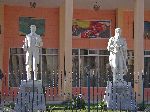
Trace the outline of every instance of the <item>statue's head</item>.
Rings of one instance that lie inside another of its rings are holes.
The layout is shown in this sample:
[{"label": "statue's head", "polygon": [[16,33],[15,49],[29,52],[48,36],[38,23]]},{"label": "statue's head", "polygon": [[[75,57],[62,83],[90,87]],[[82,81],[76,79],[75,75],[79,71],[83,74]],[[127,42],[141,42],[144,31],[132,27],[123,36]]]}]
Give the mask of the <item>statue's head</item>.
[{"label": "statue's head", "polygon": [[35,25],[31,25],[30,27],[31,33],[34,33],[36,30],[36,26]]},{"label": "statue's head", "polygon": [[121,35],[121,31],[122,33],[121,28],[116,28],[115,30],[115,34]]}]

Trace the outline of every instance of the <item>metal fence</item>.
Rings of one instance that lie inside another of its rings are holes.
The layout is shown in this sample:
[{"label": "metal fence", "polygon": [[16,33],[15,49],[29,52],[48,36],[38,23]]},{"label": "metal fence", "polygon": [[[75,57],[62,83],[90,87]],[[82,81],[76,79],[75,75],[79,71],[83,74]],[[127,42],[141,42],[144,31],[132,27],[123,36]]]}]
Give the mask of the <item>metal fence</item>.
[{"label": "metal fence", "polygon": [[[59,81],[58,73],[56,73],[54,77],[50,80],[53,81],[49,83],[47,87],[44,87],[43,85],[43,92],[45,100],[46,107],[46,111],[49,112],[59,110],[60,112],[63,111],[81,111],[81,110],[86,112],[86,111],[90,112],[91,111],[95,112],[112,110],[110,111],[131,111],[131,109],[130,108],[122,109],[121,107],[123,106],[121,102],[116,102],[119,100],[114,100],[117,101],[113,103],[114,107],[118,104],[120,108],[111,108],[107,109],[106,105],[103,99],[106,94],[105,93],[105,87],[101,87],[99,86],[100,82],[100,78],[98,74],[97,74],[90,77],[88,73],[87,76],[86,80],[84,79],[86,82],[87,86],[83,87],[82,84],[82,78],[76,78],[72,81],[76,82],[74,87],[72,87],[72,94],[70,94],[72,98],[71,100],[65,101],[63,99],[65,95],[64,93],[59,93],[58,87],[62,84],[58,85],[58,79]],[[9,82],[5,76],[4,75],[3,82],[3,90],[0,94],[0,104],[1,110],[13,112],[15,110],[13,110],[15,106],[16,105],[20,103],[22,104],[23,100],[19,100],[17,97],[19,93],[19,88],[17,87],[10,87],[8,86],[8,82]],[[144,97],[144,102],[141,104],[132,104],[132,101],[131,104],[131,108],[135,107],[135,109],[134,111],[140,110],[144,110],[148,112],[150,111],[150,91],[146,90],[145,89],[143,99]],[[40,94],[36,92],[39,92],[35,90],[34,94],[35,94],[34,98],[37,100],[36,105],[38,105],[43,101],[42,93],[41,96],[37,94]],[[136,101],[136,93],[135,93],[128,94],[128,95],[135,98]],[[28,91],[28,97],[26,98],[30,98],[30,94],[32,94],[32,92]],[[33,110],[28,110],[27,106],[26,108],[26,112],[31,111]],[[120,97],[114,97],[114,99],[118,99]],[[28,103],[33,103],[28,100],[30,102],[25,102]],[[135,95],[130,95],[133,94]]]}]

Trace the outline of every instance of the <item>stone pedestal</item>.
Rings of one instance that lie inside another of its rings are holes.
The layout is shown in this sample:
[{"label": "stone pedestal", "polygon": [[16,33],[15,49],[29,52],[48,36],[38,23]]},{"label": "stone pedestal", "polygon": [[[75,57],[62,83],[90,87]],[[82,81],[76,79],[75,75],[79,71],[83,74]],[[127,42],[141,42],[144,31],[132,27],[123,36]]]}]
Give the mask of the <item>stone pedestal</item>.
[{"label": "stone pedestal", "polygon": [[[17,95],[16,101],[15,104],[15,111],[18,112],[32,112],[32,105],[33,103],[33,107],[34,111],[39,111],[37,110],[44,111],[46,110],[45,99],[42,86],[42,82],[41,80],[39,81],[34,81],[34,91],[33,88],[33,80],[28,80],[30,81],[21,81],[20,89],[18,94]],[[34,95],[34,100],[33,97],[33,93]]]},{"label": "stone pedestal", "polygon": [[107,82],[106,93],[104,97],[104,101],[106,102],[107,106],[108,109],[117,110],[130,110],[135,111],[136,109],[136,103],[133,91],[131,84],[131,82],[128,82],[128,83],[124,81],[120,82],[113,83],[109,81]]}]

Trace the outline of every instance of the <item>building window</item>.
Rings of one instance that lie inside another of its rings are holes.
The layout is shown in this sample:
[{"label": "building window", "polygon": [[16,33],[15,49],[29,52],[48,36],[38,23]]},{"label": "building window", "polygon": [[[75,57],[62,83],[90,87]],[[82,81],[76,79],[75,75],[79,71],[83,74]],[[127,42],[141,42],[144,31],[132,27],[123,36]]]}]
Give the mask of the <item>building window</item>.
[{"label": "building window", "polygon": [[79,79],[80,81],[79,77],[80,79],[79,75],[80,77],[79,72],[79,49],[73,49],[72,52],[72,76],[73,82],[72,83],[73,87],[78,87],[79,85]]},{"label": "building window", "polygon": [[124,78],[127,82],[131,82],[133,88],[134,84],[133,86],[134,82],[134,51],[132,50],[128,50],[127,53],[128,53],[127,56],[128,54],[127,65],[128,71],[126,75],[125,74]]},{"label": "building window", "polygon": [[[38,79],[42,79],[43,83],[43,86],[57,86],[58,82],[58,49],[52,49],[42,48],[40,51],[40,59],[38,69]],[[21,80],[26,80],[25,60],[25,53],[23,49],[21,48],[11,48],[10,51],[9,68],[9,86],[12,87],[19,87],[21,82]]]},{"label": "building window", "polygon": [[150,51],[144,51],[144,85],[147,89],[148,88],[150,87]]},{"label": "building window", "polygon": [[[97,86],[97,83],[99,87],[106,87],[106,85],[108,80],[112,81],[113,77],[112,78],[112,73],[111,68],[109,64],[109,51],[105,50],[91,49],[74,49],[72,50],[73,52],[73,74],[72,76],[73,80],[72,85],[73,83],[73,87],[77,87],[79,86],[86,87],[87,85],[87,71],[85,70],[89,70],[88,71],[90,75],[90,85],[93,86]],[[134,75],[133,76],[134,66],[134,54],[133,50],[128,50],[128,58],[127,62],[128,68],[128,72],[124,77],[125,80],[128,81],[132,82],[133,85],[133,81]],[[86,69],[87,67],[88,69]]]},{"label": "building window", "polygon": [[[106,86],[106,80],[108,79],[107,74],[107,66],[109,62],[108,60],[109,58],[109,52],[106,50],[90,49],[73,49],[73,77],[72,75],[73,81],[73,87],[77,87],[79,86],[86,87],[87,85],[87,75],[89,72],[90,78],[90,86],[96,86],[98,82],[99,86]],[[96,79],[98,78],[99,80]],[[78,54],[77,52],[78,50]]]},{"label": "building window", "polygon": [[41,71],[43,75],[42,75],[43,77],[42,78],[44,87],[45,86],[52,86],[50,87],[55,86],[57,86],[58,82],[58,49],[47,49],[43,48],[42,51],[42,58],[41,69],[42,69]]},{"label": "building window", "polygon": [[10,87],[19,87],[22,79],[26,79],[26,75],[24,74],[26,74],[25,67],[25,53],[23,49],[21,48],[10,48],[10,52],[9,65],[9,83]]}]

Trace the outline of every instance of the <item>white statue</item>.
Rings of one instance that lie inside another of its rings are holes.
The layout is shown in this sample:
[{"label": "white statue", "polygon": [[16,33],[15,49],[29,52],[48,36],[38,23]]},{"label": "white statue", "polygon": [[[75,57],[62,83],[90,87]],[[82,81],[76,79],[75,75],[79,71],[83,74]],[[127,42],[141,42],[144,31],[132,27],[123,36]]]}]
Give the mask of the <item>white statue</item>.
[{"label": "white statue", "polygon": [[43,46],[43,43],[41,38],[39,34],[38,36],[35,32],[36,31],[36,27],[35,25],[31,25],[30,27],[31,33],[26,35],[26,36],[23,47],[24,49],[25,52],[26,50],[26,68],[27,76],[27,80],[30,80],[31,79],[31,75],[30,71],[31,73],[31,68],[33,67],[34,76],[34,80],[37,80],[37,73],[38,69],[37,64],[39,64],[39,51],[41,46]]},{"label": "white statue", "polygon": [[125,75],[127,71],[127,67],[126,63],[127,57],[127,45],[125,39],[124,40],[121,36],[121,30],[120,28],[116,28],[115,31],[115,36],[110,38],[108,44],[107,48],[108,50],[109,52],[110,50],[109,63],[110,64],[113,74],[113,82],[119,82],[123,81],[123,75]]}]

